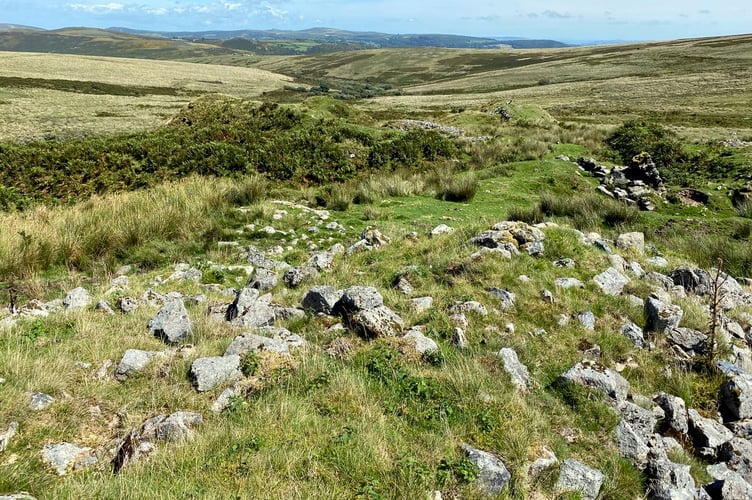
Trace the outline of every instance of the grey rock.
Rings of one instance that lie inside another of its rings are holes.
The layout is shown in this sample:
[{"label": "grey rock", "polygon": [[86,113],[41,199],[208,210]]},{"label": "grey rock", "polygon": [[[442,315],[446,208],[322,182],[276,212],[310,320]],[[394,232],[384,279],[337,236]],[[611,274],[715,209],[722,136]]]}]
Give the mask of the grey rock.
[{"label": "grey rock", "polygon": [[102,312],[109,315],[114,315],[115,313],[107,301],[103,300],[97,303],[95,307],[95,310]]},{"label": "grey rock", "polygon": [[211,407],[211,413],[219,414],[230,406],[232,401],[232,397],[237,397],[237,393],[235,389],[231,388],[227,388],[221,393],[213,403]]},{"label": "grey rock", "polygon": [[128,296],[124,296],[117,299],[116,306],[118,310],[125,314],[131,313],[138,309],[139,304],[137,299],[133,297]]},{"label": "grey rock", "polygon": [[687,328],[679,327],[667,329],[665,333],[670,343],[679,347],[686,352],[692,354],[702,354],[704,346],[707,340],[707,335],[699,331]]},{"label": "grey rock", "polygon": [[752,440],[752,419],[745,420],[741,420],[732,422],[727,422],[726,424],[732,432],[734,432],[735,436],[743,438],[743,439]]},{"label": "grey rock", "polygon": [[664,257],[659,256],[656,256],[646,259],[646,263],[654,267],[661,268],[668,267],[669,263],[668,262]]},{"label": "grey rock", "polygon": [[595,239],[592,243],[595,247],[601,250],[607,254],[609,254],[613,253],[613,252],[607,241],[603,239]]},{"label": "grey rock", "polygon": [[464,442],[461,447],[468,459],[477,467],[479,471],[477,479],[481,491],[487,496],[494,496],[499,495],[511,479],[511,475],[502,461],[493,455],[489,453],[475,448]]},{"label": "grey rock", "polygon": [[163,305],[165,300],[165,296],[151,289],[147,289],[143,294],[141,300],[148,305],[155,307]]},{"label": "grey rock", "polygon": [[391,337],[401,334],[405,327],[405,324],[401,317],[384,305],[378,307],[355,312],[346,318],[348,327],[364,337],[368,338],[383,337]]},{"label": "grey rock", "polygon": [[738,437],[734,437],[721,445],[718,449],[718,460],[725,462],[729,469],[741,475],[743,479],[752,484],[752,441]]},{"label": "grey rock", "polygon": [[411,299],[409,303],[412,310],[417,314],[422,314],[426,312],[432,308],[433,304],[433,298],[429,296],[424,297],[420,297]]},{"label": "grey rock", "polygon": [[621,455],[631,460],[637,467],[642,468],[647,464],[647,460],[649,449],[644,439],[634,431],[630,424],[626,420],[622,419],[614,431],[617,446]]},{"label": "grey rock", "polygon": [[625,401],[619,405],[618,410],[622,417],[624,422],[628,423],[637,436],[644,442],[648,443],[655,432],[657,420],[653,412],[629,401]]},{"label": "grey rock", "polygon": [[99,380],[103,380],[107,378],[110,373],[110,369],[114,363],[111,359],[105,359],[93,376],[94,379]]},{"label": "grey rock", "polygon": [[16,435],[18,427],[18,422],[10,422],[8,429],[4,432],[0,434],[0,452],[5,451],[10,443],[11,439]]},{"label": "grey rock", "polygon": [[642,348],[645,346],[645,342],[643,330],[639,326],[634,323],[630,321],[626,323],[622,326],[621,332],[633,343],[635,347]]},{"label": "grey rock", "polygon": [[250,333],[246,333],[235,338],[226,349],[224,356],[243,355],[252,352],[259,352],[263,351],[270,352],[274,352],[282,354],[289,354],[289,346],[282,338],[278,337],[271,338]]},{"label": "grey rock", "polygon": [[340,299],[343,293],[330,286],[315,286],[307,292],[302,301],[302,305],[304,308],[312,310],[317,313],[331,314],[335,305]]},{"label": "grey rock", "polygon": [[87,290],[81,287],[70,290],[63,300],[63,305],[66,310],[73,311],[81,310],[87,308],[93,300]]},{"label": "grey rock", "polygon": [[501,358],[503,368],[509,375],[513,384],[519,391],[526,392],[531,385],[528,369],[519,360],[516,351],[510,348],[502,348],[496,355]]},{"label": "grey rock", "polygon": [[453,330],[451,341],[453,345],[459,349],[466,349],[468,342],[465,333],[463,329],[459,327],[455,327]]},{"label": "grey rock", "polygon": [[92,465],[97,461],[91,462],[93,450],[87,447],[82,447],[69,443],[61,443],[59,444],[51,444],[44,446],[41,453],[43,462],[53,468],[59,476],[64,476],[71,470],[76,470]]},{"label": "grey rock", "polygon": [[450,227],[445,224],[440,224],[431,230],[430,235],[433,237],[440,236],[438,235],[451,234],[455,232],[454,228]]},{"label": "grey rock", "polygon": [[498,299],[502,310],[510,310],[515,308],[516,303],[516,299],[515,294],[507,290],[501,289],[494,287],[488,287],[486,290],[492,295]]},{"label": "grey rock", "polygon": [[260,268],[256,268],[253,273],[246,286],[264,292],[271,290],[277,286],[279,279],[276,271],[272,269]]},{"label": "grey rock", "polygon": [[176,344],[181,342],[188,338],[192,331],[192,324],[182,299],[171,299],[166,300],[162,308],[155,317],[150,320],[148,324],[149,331],[155,336],[160,338],[168,344]]},{"label": "grey rock", "polygon": [[588,467],[582,463],[574,459],[566,459],[561,465],[559,477],[555,486],[557,490],[564,491],[574,491],[579,492],[584,500],[595,500],[598,496],[605,477],[603,473],[595,469]]},{"label": "grey rock", "polygon": [[541,449],[541,456],[535,460],[532,464],[529,465],[527,473],[530,478],[534,478],[540,475],[544,471],[558,464],[559,462],[553,451],[546,448]]},{"label": "grey rock", "polygon": [[45,409],[52,404],[56,400],[51,396],[43,393],[37,392],[30,393],[31,400],[29,405],[29,409],[36,411],[40,411]]},{"label": "grey rock", "polygon": [[651,452],[645,473],[648,479],[648,491],[652,494],[652,498],[663,498],[667,499],[680,498],[686,498],[691,499],[695,498],[695,484],[690,472],[690,465],[681,464],[677,464],[665,458],[655,458]]},{"label": "grey rock", "polygon": [[439,350],[438,344],[433,340],[423,334],[420,330],[414,328],[409,330],[408,330],[402,338],[411,341],[414,345],[415,348],[418,353],[423,354],[433,351],[435,352]]},{"label": "grey rock", "polygon": [[628,233],[624,233],[619,235],[616,240],[616,247],[621,250],[630,250],[640,254],[644,254],[645,242],[644,234],[641,232],[632,232]]},{"label": "grey rock", "polygon": [[314,279],[320,275],[318,271],[315,267],[309,266],[295,266],[297,267],[292,267],[285,272],[282,279],[287,286],[291,288],[297,288],[301,283]]},{"label": "grey rock", "polygon": [[695,409],[689,409],[688,412],[689,433],[693,440],[694,445],[697,450],[707,449],[713,453],[707,458],[715,458],[720,446],[729,441],[734,437],[733,433],[717,421],[703,417]]},{"label": "grey rock", "polygon": [[648,298],[645,304],[645,312],[647,320],[646,329],[649,331],[664,332],[669,329],[678,327],[680,321],[683,315],[683,311],[679,306],[665,303],[659,299],[652,293]]},{"label": "grey rock", "polygon": [[619,374],[603,366],[598,363],[587,360],[582,360],[560,376],[565,381],[597,389],[618,401],[622,401],[626,399],[630,386],[627,380]]},{"label": "grey rock", "polygon": [[235,300],[228,308],[225,315],[225,319],[235,326],[255,328],[259,327],[272,325],[276,319],[276,315],[274,309],[270,306],[271,299],[271,295],[260,295],[258,290],[245,287],[238,292]]},{"label": "grey rock", "polygon": [[524,251],[529,255],[533,257],[539,257],[543,255],[545,251],[545,247],[543,241],[534,241],[520,246],[520,249]]},{"label": "grey rock", "polygon": [[240,356],[236,355],[226,355],[228,356],[209,357],[196,359],[192,364],[190,370],[190,377],[195,388],[200,392],[209,391],[223,383],[237,379],[241,376],[240,367]]},{"label": "grey rock", "polygon": [[561,258],[563,259],[558,259],[552,262],[555,267],[564,268],[572,268],[576,267],[576,263],[574,259],[568,258]]},{"label": "grey rock", "polygon": [[203,417],[200,413],[180,411],[167,416],[162,415],[148,420],[143,424],[141,434],[141,439],[152,441],[180,442],[192,440],[195,434],[193,428],[203,423]]},{"label": "grey rock", "polygon": [[688,294],[704,295],[710,292],[712,282],[712,278],[708,272],[698,268],[693,268],[689,266],[680,266],[667,274],[672,280],[675,285],[682,286]]},{"label": "grey rock", "polygon": [[654,271],[650,271],[643,275],[642,279],[647,282],[658,286],[663,290],[667,291],[671,290],[675,286],[672,279],[665,275]]},{"label": "grey rock", "polygon": [[330,251],[324,251],[315,253],[309,258],[304,267],[309,267],[321,272],[325,271],[331,268],[333,265],[336,254]]},{"label": "grey rock", "polygon": [[24,492],[8,494],[0,494],[0,500],[36,500],[36,498]]},{"label": "grey rock", "polygon": [[742,374],[733,377],[722,385],[721,391],[720,410],[725,422],[732,422],[740,420],[752,419],[752,375],[746,374]]},{"label": "grey rock", "polygon": [[544,289],[540,292],[541,297],[545,303],[554,303],[555,299],[553,294],[550,290]]},{"label": "grey rock", "polygon": [[718,481],[712,485],[708,486],[706,489],[712,493],[714,493],[724,500],[749,500],[752,496],[752,486],[739,475],[731,471],[723,480]]},{"label": "grey rock", "polygon": [[565,277],[563,278],[557,278],[555,282],[556,286],[560,288],[566,289],[573,288],[584,288],[584,283],[578,279],[569,277]]},{"label": "grey rock", "polygon": [[495,248],[481,247],[475,252],[470,255],[470,260],[478,260],[482,259],[487,255],[493,256],[505,259],[512,259],[512,252],[504,248]]},{"label": "grey rock", "polygon": [[600,289],[607,295],[618,295],[622,293],[625,285],[629,283],[629,279],[611,266],[602,273],[597,275],[593,279]]},{"label": "grey rock", "polygon": [[665,417],[662,423],[662,428],[664,432],[670,429],[682,435],[686,435],[689,430],[688,418],[687,414],[686,405],[682,398],[661,392],[654,398],[654,402],[665,412]]},{"label": "grey rock", "polygon": [[383,305],[383,298],[376,288],[367,286],[354,286],[344,290],[340,299],[335,305],[333,309],[333,314],[341,315],[363,310],[374,309]]},{"label": "grey rock", "polygon": [[479,302],[475,301],[466,301],[464,302],[458,302],[454,304],[449,308],[448,312],[452,315],[464,315],[469,313],[476,314],[480,316],[487,316],[488,312],[486,307]]},{"label": "grey rock", "polygon": [[578,314],[577,318],[580,323],[585,329],[592,330],[595,328],[596,318],[593,312],[589,310]]},{"label": "grey rock", "polygon": [[127,349],[124,354],[115,371],[115,377],[119,379],[124,379],[133,374],[141,371],[146,368],[153,358],[160,353],[152,351],[146,351],[135,349]]}]

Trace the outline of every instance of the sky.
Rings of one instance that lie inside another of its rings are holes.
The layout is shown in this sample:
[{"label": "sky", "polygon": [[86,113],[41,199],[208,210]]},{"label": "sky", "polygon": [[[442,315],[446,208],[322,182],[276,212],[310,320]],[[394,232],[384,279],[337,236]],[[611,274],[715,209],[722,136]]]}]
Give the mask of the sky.
[{"label": "sky", "polygon": [[663,40],[746,33],[752,32],[752,8],[747,0],[728,0],[712,2],[705,0],[508,0],[504,1],[472,0],[453,1],[441,0],[167,0],[141,1],[119,0],[0,0],[0,23],[19,24],[48,29],[76,26],[105,28],[116,27],[161,31],[198,31],[252,29],[303,29],[313,27],[326,27],[358,31],[376,31],[388,33],[440,33],[482,36],[541,38],[560,40]]}]

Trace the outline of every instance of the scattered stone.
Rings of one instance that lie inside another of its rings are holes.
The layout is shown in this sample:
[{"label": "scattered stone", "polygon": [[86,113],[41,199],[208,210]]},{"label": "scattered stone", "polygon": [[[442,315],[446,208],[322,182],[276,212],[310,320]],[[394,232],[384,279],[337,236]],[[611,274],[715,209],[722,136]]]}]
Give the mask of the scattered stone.
[{"label": "scattered stone", "polygon": [[337,290],[330,286],[315,286],[307,292],[302,301],[302,306],[307,309],[310,309],[317,313],[331,314],[335,305],[342,297],[342,292]]},{"label": "scattered stone", "polygon": [[582,313],[578,314],[577,318],[580,323],[585,329],[590,330],[594,330],[596,321],[596,318],[593,312],[588,310]]},{"label": "scattered stone", "polygon": [[543,289],[540,293],[541,297],[545,303],[554,303],[555,299],[553,293],[547,289]]},{"label": "scattered stone", "polygon": [[644,234],[640,232],[621,233],[617,238],[616,243],[616,247],[621,250],[633,251],[640,255],[644,253],[645,241]]},{"label": "scattered stone", "polygon": [[148,328],[151,333],[169,344],[177,344],[188,338],[192,330],[192,325],[182,299],[173,298],[166,300],[162,308],[155,317],[150,320],[148,324]]},{"label": "scattered stone", "polygon": [[[448,311],[451,315],[464,315],[469,313],[476,314],[480,316],[487,316],[488,312],[486,307],[478,301],[466,301],[464,302],[457,302],[450,307]],[[465,325],[460,326],[467,326],[467,320],[464,320]]]},{"label": "scattered stone", "polygon": [[621,330],[622,334],[626,336],[633,344],[636,348],[637,347],[641,349],[645,347],[645,342],[643,330],[633,322],[629,321],[623,325]]},{"label": "scattered stone", "polygon": [[414,328],[409,330],[408,330],[402,338],[411,341],[414,345],[416,351],[421,354],[424,354],[431,351],[435,352],[439,351],[438,344],[433,340],[423,334],[420,330]]},{"label": "scattered stone", "polygon": [[654,402],[666,413],[662,423],[662,429],[665,433],[669,428],[680,435],[686,435],[689,429],[686,405],[682,398],[661,392],[654,398]]},{"label": "scattered stone", "polygon": [[519,390],[526,393],[531,384],[528,368],[519,361],[516,351],[510,348],[502,348],[496,355],[501,358],[503,368],[509,375],[513,385]]},{"label": "scattered stone", "polygon": [[577,279],[569,277],[563,278],[557,278],[555,282],[556,286],[563,289],[576,288],[584,288],[584,283]]},{"label": "scattered stone", "polygon": [[196,269],[185,263],[175,264],[174,271],[164,282],[175,281],[192,281],[197,283],[201,281],[203,274],[200,270]]},{"label": "scattered stone", "polygon": [[733,437],[718,447],[718,460],[725,462],[729,469],[738,473],[748,482],[752,483],[752,443],[749,439],[745,439],[740,437]]},{"label": "scattered stone", "polygon": [[63,443],[59,444],[51,444],[44,446],[41,453],[43,462],[53,468],[59,476],[64,476],[71,470],[79,470],[92,465],[96,462],[96,458],[92,455],[93,451],[91,448],[78,446],[70,443]]},{"label": "scattered stone", "polygon": [[658,298],[655,294],[651,294],[648,298],[645,304],[645,310],[647,321],[646,329],[649,331],[664,332],[669,329],[678,327],[680,321],[683,315],[683,311],[679,306],[665,303]]},{"label": "scattered stone", "polygon": [[468,342],[465,333],[463,329],[459,327],[455,327],[452,336],[451,341],[453,345],[459,349],[466,349]]},{"label": "scattered stone", "polygon": [[486,290],[499,300],[501,309],[504,310],[510,310],[515,308],[516,303],[516,299],[515,294],[507,290],[500,289],[495,287],[488,287]]},{"label": "scattered stone", "polygon": [[36,498],[32,496],[25,492],[19,492],[21,493],[5,494],[0,494],[0,500],[36,500]]},{"label": "scattered stone", "polygon": [[699,331],[688,328],[680,327],[670,328],[665,331],[666,337],[670,343],[680,348],[687,353],[693,356],[696,355],[701,355],[704,351],[704,347],[708,338],[707,335]]},{"label": "scattered stone", "polygon": [[555,261],[553,263],[554,266],[560,268],[572,268],[576,267],[576,263],[574,259],[568,258],[563,258]]},{"label": "scattered stone", "polygon": [[708,458],[715,459],[719,447],[733,438],[733,433],[720,423],[708,418],[702,417],[695,409],[689,409],[688,412],[689,433],[693,440],[695,449]]},{"label": "scattered stone", "polygon": [[263,352],[274,352],[285,355],[289,354],[289,346],[279,335],[272,338],[267,337],[250,333],[246,333],[235,338],[226,349],[224,356],[240,355],[244,355],[248,353]]},{"label": "scattered stone", "polygon": [[629,424],[631,428],[640,439],[646,443],[654,436],[657,419],[651,410],[646,409],[634,403],[628,401],[624,401],[618,406],[618,410],[625,422]]},{"label": "scattered stone", "polygon": [[16,435],[18,427],[18,422],[11,422],[7,430],[0,435],[0,452],[4,452],[7,448],[9,444],[11,439]]},{"label": "scattered stone", "polygon": [[600,489],[605,478],[604,474],[597,470],[586,466],[580,462],[574,459],[568,459],[561,463],[560,474],[555,487],[561,491],[575,491],[579,492],[584,500],[595,500],[598,496]]},{"label": "scattered stone", "polygon": [[648,457],[648,463],[644,473],[648,479],[648,490],[650,498],[681,499],[692,499],[696,498],[695,483],[690,473],[690,465],[680,464],[672,462],[666,458],[658,456],[651,450]]},{"label": "scattered stone", "polygon": [[607,254],[612,254],[613,252],[607,241],[603,239],[597,238],[599,239],[595,239],[592,243],[595,247],[601,250]]},{"label": "scattered stone", "polygon": [[126,314],[134,312],[138,307],[138,300],[132,297],[128,296],[122,296],[116,301],[116,306],[122,313]]},{"label": "scattered stone", "polygon": [[399,335],[405,329],[405,324],[401,317],[384,305],[375,308],[357,311],[349,315],[345,318],[349,328],[366,338],[391,337]]},{"label": "scattered stone", "polygon": [[73,311],[81,310],[86,308],[92,303],[92,299],[87,290],[81,287],[70,290],[63,300],[63,305],[66,310]]},{"label": "scattered stone", "polygon": [[276,319],[276,315],[274,310],[270,304],[272,296],[268,294],[261,296],[258,290],[246,287],[239,291],[236,296],[235,301],[228,307],[225,315],[225,319],[235,326],[255,328],[272,325]]},{"label": "scattered stone", "polygon": [[636,433],[628,422],[622,419],[615,429],[615,439],[621,455],[631,460],[639,468],[646,466],[649,449],[643,438]]},{"label": "scattered stone", "polygon": [[181,442],[192,440],[195,434],[192,428],[204,423],[202,414],[191,412],[179,411],[169,415],[159,415],[146,420],[142,425],[140,435],[140,440],[153,441]]},{"label": "scattered stone", "polygon": [[211,412],[215,414],[219,414],[231,405],[232,398],[237,396],[237,392],[232,388],[227,388],[222,392],[214,402],[211,407]]},{"label": "scattered stone", "polygon": [[111,359],[105,359],[102,364],[97,370],[94,375],[95,380],[103,380],[108,378],[111,369],[114,363]]},{"label": "scattered stone", "polygon": [[511,479],[511,475],[502,461],[490,453],[475,448],[464,442],[461,447],[468,459],[477,467],[479,471],[477,479],[481,491],[487,496],[498,496]]},{"label": "scattered stone", "polygon": [[569,316],[565,314],[560,314],[557,318],[557,325],[562,328],[568,325],[570,320]]},{"label": "scattered stone", "polygon": [[142,371],[150,363],[152,359],[160,353],[152,351],[146,351],[135,349],[128,349],[125,352],[115,371],[115,377],[121,380],[128,378],[132,374]]},{"label": "scattered stone", "polygon": [[320,275],[318,271],[315,267],[309,266],[295,266],[297,267],[292,267],[285,272],[282,279],[287,286],[291,288],[295,288],[305,281],[311,280],[316,278]]},{"label": "scattered stone", "polygon": [[451,234],[455,232],[454,228],[450,227],[445,224],[441,224],[431,230],[430,234],[433,238],[434,237],[445,234]]},{"label": "scattered stone", "polygon": [[611,370],[596,362],[584,360],[575,365],[560,376],[564,381],[594,388],[619,401],[625,400],[629,391],[630,386],[627,380],[619,374]]},{"label": "scattered stone", "polygon": [[621,294],[625,285],[629,283],[629,279],[611,266],[606,271],[592,278],[602,291],[608,295],[613,295],[613,296]]},{"label": "scattered stone", "polygon": [[720,410],[723,417],[724,422],[734,422],[740,420],[752,419],[752,375],[748,374],[743,374],[734,376],[723,384],[721,390]]},{"label": "scattered stone", "polygon": [[417,314],[422,314],[426,312],[433,307],[433,298],[429,296],[424,297],[420,297],[411,299],[409,303],[412,310]]},{"label": "scattered stone", "polygon": [[669,266],[669,264],[667,260],[663,257],[659,256],[656,256],[646,259],[647,264],[657,268],[664,268]]},{"label": "scattered stone", "polygon": [[201,358],[196,359],[192,364],[190,370],[190,377],[194,386],[198,392],[202,392],[209,391],[221,384],[241,377],[240,366],[240,356],[236,355]]},{"label": "scattered stone", "polygon": [[376,288],[367,286],[354,286],[345,290],[338,301],[333,308],[333,314],[338,315],[343,315],[363,310],[372,309],[383,306],[383,298]]},{"label": "scattered stone", "polygon": [[558,464],[559,462],[553,451],[550,450],[544,447],[540,451],[541,456],[529,465],[527,473],[529,478],[534,478],[540,475],[544,471]]},{"label": "scattered stone", "polygon": [[51,396],[43,393],[37,392],[30,393],[31,400],[29,405],[29,409],[36,411],[40,411],[45,409],[52,404],[56,400]]},{"label": "scattered stone", "polygon": [[262,292],[270,291],[277,286],[279,279],[277,273],[274,269],[256,268],[245,286],[256,289]]}]

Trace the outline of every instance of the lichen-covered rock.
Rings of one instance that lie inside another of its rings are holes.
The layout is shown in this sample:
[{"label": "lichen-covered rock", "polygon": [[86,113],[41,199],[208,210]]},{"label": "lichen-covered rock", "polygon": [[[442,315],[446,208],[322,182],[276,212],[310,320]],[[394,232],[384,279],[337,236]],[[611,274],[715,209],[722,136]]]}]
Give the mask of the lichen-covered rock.
[{"label": "lichen-covered rock", "polygon": [[307,292],[302,301],[302,306],[306,309],[310,309],[317,313],[331,314],[335,305],[340,299],[343,293],[330,286],[315,286]]},{"label": "lichen-covered rock", "polygon": [[246,286],[260,291],[261,292],[266,292],[271,290],[277,286],[279,279],[277,273],[274,269],[256,268],[248,281]]},{"label": "lichen-covered rock", "polygon": [[294,289],[304,282],[318,277],[319,272],[314,266],[300,266],[292,267],[285,272],[282,279],[287,286]]},{"label": "lichen-covered rock", "polygon": [[515,294],[507,290],[501,289],[494,287],[488,287],[486,290],[495,297],[499,300],[499,304],[502,310],[510,310],[515,308],[516,302],[516,298]]},{"label": "lichen-covered rock", "polygon": [[479,470],[477,479],[479,487],[484,494],[488,496],[495,496],[499,495],[511,479],[511,475],[503,462],[492,454],[475,448],[464,442],[461,447],[467,457]]},{"label": "lichen-covered rock", "polygon": [[732,422],[740,420],[752,419],[752,375],[748,374],[741,374],[733,377],[724,383],[721,390],[721,402],[720,407],[721,413],[725,422]]},{"label": "lichen-covered rock", "polygon": [[241,376],[240,367],[240,355],[228,355],[223,356],[200,358],[196,359],[192,364],[190,370],[190,377],[195,388],[200,392],[209,391],[223,383],[237,379]]},{"label": "lichen-covered rock", "polygon": [[752,441],[738,437],[734,437],[722,444],[718,449],[717,458],[726,464],[729,469],[734,471],[741,475],[746,481],[752,484]]},{"label": "lichen-covered rock", "polygon": [[564,381],[594,388],[619,401],[625,400],[629,391],[630,386],[628,381],[618,373],[605,367],[599,363],[587,360],[582,360],[560,376]]},{"label": "lichen-covered rock", "polygon": [[383,305],[383,298],[376,288],[367,286],[353,286],[343,291],[341,297],[335,305],[333,309],[333,314],[342,315],[363,310],[374,309]]},{"label": "lichen-covered rock", "polygon": [[616,247],[621,250],[628,250],[633,251],[639,254],[644,254],[645,240],[643,232],[631,232],[629,233],[624,233],[619,235],[616,240]]},{"label": "lichen-covered rock", "polygon": [[664,332],[669,329],[678,327],[684,312],[679,306],[665,303],[652,293],[648,298],[645,304],[645,310],[647,321],[646,329],[649,331]]},{"label": "lichen-covered rock", "polygon": [[629,321],[622,326],[621,332],[633,343],[635,347],[642,348],[645,346],[645,342],[643,330],[637,325],[633,322]]},{"label": "lichen-covered rock", "polygon": [[150,320],[148,324],[148,328],[153,335],[158,337],[169,344],[176,344],[182,342],[190,336],[192,329],[192,324],[182,299],[173,298],[169,300],[166,300],[162,308],[155,317]]},{"label": "lichen-covered rock", "polygon": [[598,496],[605,477],[603,473],[595,469],[588,467],[582,463],[574,459],[566,459],[561,465],[559,477],[556,484],[556,488],[561,491],[575,491],[580,493],[583,500],[595,500]]},{"label": "lichen-covered rock", "polygon": [[617,426],[614,432],[616,442],[621,455],[629,459],[639,468],[646,466],[649,449],[644,439],[638,435],[627,421],[623,419]]},{"label": "lichen-covered rock", "polygon": [[604,294],[615,296],[621,294],[624,288],[629,283],[629,279],[611,266],[602,273],[597,275],[593,279],[596,284]]},{"label": "lichen-covered rock", "polygon": [[75,311],[87,308],[92,303],[92,298],[86,289],[82,287],[78,287],[69,291],[63,301],[63,305],[67,311]]},{"label": "lichen-covered rock", "polygon": [[654,399],[655,403],[665,412],[665,417],[662,426],[664,432],[670,429],[681,435],[686,435],[689,429],[686,405],[682,398],[661,392]]},{"label": "lichen-covered rock", "polygon": [[416,328],[409,329],[402,338],[409,341],[414,344],[415,349],[418,353],[423,354],[433,351],[434,352],[438,352],[439,348],[437,343],[432,339],[424,335],[421,331]]},{"label": "lichen-covered rock", "polygon": [[348,327],[364,337],[368,338],[387,337],[392,337],[401,334],[405,327],[405,323],[400,316],[386,306],[380,306],[375,308],[357,311],[346,318]]},{"label": "lichen-covered rock", "polygon": [[508,373],[511,379],[512,383],[519,391],[526,392],[530,386],[530,377],[527,367],[519,361],[516,351],[510,348],[503,348],[496,354],[502,361],[503,370]]},{"label": "lichen-covered rock", "polygon": [[97,459],[93,454],[93,450],[88,447],[80,447],[74,444],[68,443],[62,443],[60,444],[51,444],[45,445],[41,453],[43,462],[50,466],[56,471],[58,475],[63,476],[72,470],[79,470],[95,464]]},{"label": "lichen-covered rock", "polygon": [[703,417],[695,409],[689,409],[688,413],[689,433],[692,438],[695,448],[702,455],[708,458],[713,459],[717,456],[718,450],[723,444],[729,441],[733,438],[733,433],[717,421]]},{"label": "lichen-covered rock", "polygon": [[115,377],[119,379],[124,379],[133,374],[142,371],[151,361],[155,356],[159,354],[158,352],[135,349],[127,349],[124,354],[115,371]]},{"label": "lichen-covered rock", "polygon": [[263,351],[270,352],[274,352],[285,355],[289,354],[289,346],[282,338],[278,337],[271,338],[250,333],[247,333],[236,337],[226,349],[224,356],[239,355],[243,355],[252,352],[259,352]]},{"label": "lichen-covered rock", "polygon": [[663,498],[667,499],[678,498],[694,499],[696,495],[695,483],[690,473],[690,465],[680,464],[675,463],[663,457],[654,456],[651,451],[648,458],[648,464],[645,470],[645,474],[648,479],[648,491],[652,498]]}]

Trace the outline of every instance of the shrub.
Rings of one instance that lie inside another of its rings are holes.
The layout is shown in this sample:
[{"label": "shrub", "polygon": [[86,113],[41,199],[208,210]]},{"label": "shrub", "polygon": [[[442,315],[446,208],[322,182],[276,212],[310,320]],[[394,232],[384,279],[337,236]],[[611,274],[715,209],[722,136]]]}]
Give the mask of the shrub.
[{"label": "shrub", "polygon": [[471,201],[476,194],[479,184],[477,176],[474,172],[469,172],[456,175],[444,176],[437,177],[436,181],[436,197],[444,201],[461,202]]},{"label": "shrub", "polygon": [[632,120],[625,123],[611,134],[606,140],[609,147],[616,152],[623,162],[628,163],[637,155],[643,152],[649,153],[660,169],[662,167],[669,169],[676,167],[687,161],[687,157],[676,134],[656,123]]}]

